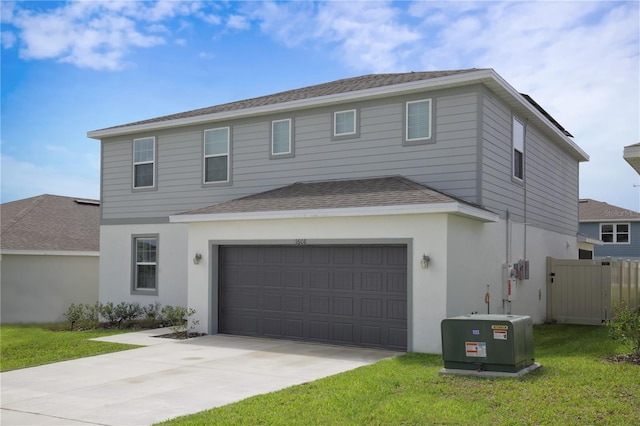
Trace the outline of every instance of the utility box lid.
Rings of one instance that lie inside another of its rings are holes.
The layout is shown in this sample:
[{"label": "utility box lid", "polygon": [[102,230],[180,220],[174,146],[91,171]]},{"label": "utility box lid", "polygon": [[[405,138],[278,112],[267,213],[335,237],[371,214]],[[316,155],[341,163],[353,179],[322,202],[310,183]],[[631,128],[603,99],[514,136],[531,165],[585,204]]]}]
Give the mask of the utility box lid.
[{"label": "utility box lid", "polygon": [[441,323],[442,345],[444,365],[445,369],[454,369],[504,372],[515,373],[534,364],[534,352],[532,320],[529,316],[513,315],[468,315],[444,319]]}]

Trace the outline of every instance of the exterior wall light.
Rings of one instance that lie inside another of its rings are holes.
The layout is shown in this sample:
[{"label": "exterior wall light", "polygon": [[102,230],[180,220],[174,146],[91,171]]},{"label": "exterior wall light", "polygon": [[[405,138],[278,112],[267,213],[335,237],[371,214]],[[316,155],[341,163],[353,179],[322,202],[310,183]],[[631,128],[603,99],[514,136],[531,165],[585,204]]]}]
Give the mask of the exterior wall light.
[{"label": "exterior wall light", "polygon": [[421,261],[421,265],[423,269],[427,269],[429,266],[430,258],[428,255],[424,254],[423,255]]},{"label": "exterior wall light", "polygon": [[201,262],[202,258],[202,255],[200,253],[196,253],[193,259],[193,263],[196,265],[197,265]]}]

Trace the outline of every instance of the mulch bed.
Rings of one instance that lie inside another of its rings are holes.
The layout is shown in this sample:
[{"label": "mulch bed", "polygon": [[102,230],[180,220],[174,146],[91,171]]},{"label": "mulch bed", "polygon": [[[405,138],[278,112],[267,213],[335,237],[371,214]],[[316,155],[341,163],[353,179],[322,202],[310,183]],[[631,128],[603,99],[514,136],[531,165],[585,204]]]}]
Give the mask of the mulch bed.
[{"label": "mulch bed", "polygon": [[[171,333],[165,334],[153,336],[153,337],[162,338],[176,339],[185,340],[185,333],[181,332],[182,333],[177,333],[173,332]],[[188,338],[200,337],[203,336],[208,335],[205,333],[189,332],[188,334]]]},{"label": "mulch bed", "polygon": [[627,363],[634,364],[640,366],[640,351],[639,353],[633,354],[619,355],[607,357],[607,361],[614,363]]}]

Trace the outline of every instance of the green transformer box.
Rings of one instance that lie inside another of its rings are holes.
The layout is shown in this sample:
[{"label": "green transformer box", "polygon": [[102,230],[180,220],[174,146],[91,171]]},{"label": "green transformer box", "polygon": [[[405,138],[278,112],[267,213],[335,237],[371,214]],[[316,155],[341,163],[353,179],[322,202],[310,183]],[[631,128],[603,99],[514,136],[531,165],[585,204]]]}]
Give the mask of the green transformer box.
[{"label": "green transformer box", "polygon": [[534,350],[532,321],[529,316],[513,315],[481,315],[477,314],[444,319],[441,323],[442,351],[445,369],[488,371],[515,373],[534,364]]}]

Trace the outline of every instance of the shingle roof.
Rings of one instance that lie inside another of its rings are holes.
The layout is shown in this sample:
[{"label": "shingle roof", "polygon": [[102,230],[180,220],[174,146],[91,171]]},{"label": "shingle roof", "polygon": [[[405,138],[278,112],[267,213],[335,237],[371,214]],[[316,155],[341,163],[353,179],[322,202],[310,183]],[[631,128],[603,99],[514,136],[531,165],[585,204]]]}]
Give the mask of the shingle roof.
[{"label": "shingle roof", "polygon": [[242,213],[255,212],[330,209],[387,206],[460,202],[475,207],[481,207],[456,198],[400,176],[376,178],[351,180],[335,180],[297,183],[269,191],[219,203],[214,205],[181,213],[185,215]]},{"label": "shingle roof", "polygon": [[192,117],[216,113],[239,110],[294,101],[375,88],[436,78],[476,71],[479,69],[473,69],[400,73],[372,74],[338,80],[330,82],[253,98],[193,110],[149,119],[106,128],[111,129]]},{"label": "shingle roof", "polygon": [[0,205],[1,229],[0,247],[4,249],[17,250],[70,251],[99,251],[100,208],[98,201],[51,195],[46,194],[30,198],[6,203]]},{"label": "shingle roof", "polygon": [[579,221],[633,221],[640,220],[640,213],[602,202],[591,199],[579,199]]}]

